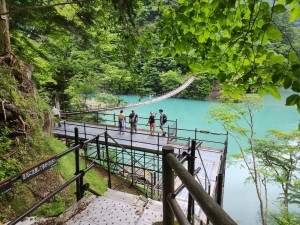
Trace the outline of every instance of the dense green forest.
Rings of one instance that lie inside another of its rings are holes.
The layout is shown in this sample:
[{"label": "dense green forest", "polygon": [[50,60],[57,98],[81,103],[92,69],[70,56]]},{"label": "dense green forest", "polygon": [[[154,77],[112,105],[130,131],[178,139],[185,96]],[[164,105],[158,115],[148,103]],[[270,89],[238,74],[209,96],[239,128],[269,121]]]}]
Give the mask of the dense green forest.
[{"label": "dense green forest", "polygon": [[[118,101],[109,94],[133,94],[142,96],[151,95],[158,95],[174,89],[184,82],[192,74],[188,66],[180,61],[176,56],[162,57],[163,45],[159,38],[159,31],[157,24],[160,20],[163,9],[168,6],[166,4],[150,3],[146,4],[136,3],[136,15],[124,24],[119,25],[117,20],[113,18],[113,13],[108,13],[112,10],[103,11],[103,7],[109,7],[90,3],[88,8],[77,5],[64,5],[50,10],[34,10],[35,22],[30,14],[26,11],[13,14],[10,22],[11,32],[11,40],[14,53],[34,67],[32,78],[40,93],[50,104],[53,99],[53,95],[59,97],[62,109],[68,110],[85,107],[86,96],[95,96],[102,101],[107,101],[115,105]],[[186,91],[180,94],[179,97],[198,99],[205,99],[209,94],[216,79],[213,75],[199,72],[195,83]],[[45,21],[45,12],[56,18]],[[31,24],[27,24],[24,20],[24,16],[31,20]],[[11,8],[20,6],[13,2]]]},{"label": "dense green forest", "polygon": [[[209,99],[213,90],[238,99],[245,92],[256,92],[261,96],[268,93],[279,99],[278,87],[290,88],[294,93],[286,99],[286,106],[296,106],[300,114],[300,21],[300,6],[297,0],[260,1],[252,0],[241,1],[223,0],[179,0],[175,1],[159,0],[114,0],[110,1],[94,0],[0,0],[0,141],[0,180],[13,176],[23,169],[65,148],[62,144],[54,140],[50,133],[53,123],[50,107],[54,104],[59,105],[62,110],[82,109],[88,107],[87,99],[93,96],[101,105],[117,105],[121,101],[115,96],[120,94],[149,95],[160,95],[179,86],[187,80],[189,76],[196,76],[196,80],[184,91],[176,97],[195,99]],[[16,215],[33,202],[34,198],[38,199],[39,193],[32,192],[29,199],[25,197],[28,189],[24,188],[19,192],[12,191],[0,197],[0,201],[11,202],[17,194],[24,197],[9,207],[0,206],[0,219],[5,220]],[[58,183],[65,179],[57,170],[54,174]],[[54,202],[66,207],[64,198],[57,198]]]},{"label": "dense green forest", "polygon": [[[122,18],[118,17],[116,9],[111,9],[108,3],[98,3],[94,1],[87,3],[61,5],[54,8],[20,10],[13,14],[14,10],[21,9],[34,3],[28,2],[7,2],[12,12],[10,22],[11,40],[13,52],[33,68],[32,80],[38,88],[40,94],[50,105],[53,100],[53,95],[60,99],[62,109],[68,110],[86,107],[86,97],[99,95],[97,99],[108,103],[117,104],[118,102],[111,94],[159,95],[175,88],[182,84],[190,75],[194,75],[198,78],[187,90],[179,94],[178,97],[197,99],[207,99],[218,80],[223,82],[224,91],[229,90],[233,95],[235,88],[239,92],[249,88],[262,94],[269,92],[277,98],[279,94],[271,83],[278,83],[282,80],[286,88],[292,85],[296,91],[300,87],[291,79],[297,75],[297,69],[292,68],[291,73],[281,77],[276,73],[282,70],[284,66],[282,62],[285,58],[290,59],[290,63],[297,60],[299,47],[299,28],[297,23],[288,23],[289,17],[289,12],[283,9],[281,3],[274,8],[272,21],[275,25],[269,26],[265,18],[256,26],[268,25],[262,37],[254,33],[252,42],[263,38],[262,42],[257,49],[246,45],[244,39],[237,48],[233,45],[239,43],[229,43],[228,49],[222,54],[222,47],[229,39],[229,30],[234,28],[237,32],[231,35],[239,36],[240,29],[247,25],[247,21],[234,27],[227,26],[222,38],[213,37],[213,28],[207,29],[210,23],[194,18],[189,18],[203,26],[196,29],[191,22],[181,16],[196,13],[200,15],[211,8],[190,12],[189,7],[197,8],[186,1],[180,2],[182,6],[166,1],[132,2],[130,6],[135,11]],[[237,79],[235,87],[231,85],[235,73],[246,74]],[[272,10],[271,4],[265,3],[263,10]],[[271,68],[264,70],[263,62],[270,64]],[[189,23],[186,31],[181,27],[185,23]],[[244,53],[244,59],[236,53],[229,51]],[[227,23],[233,22],[229,16]],[[263,76],[268,76],[273,80],[268,80]],[[243,61],[244,65],[238,64],[238,61]],[[206,32],[203,37],[201,29]],[[294,103],[299,100],[295,96]],[[37,2],[33,5],[43,5]],[[221,3],[218,10],[222,10]],[[264,75],[259,75],[261,71]]]}]

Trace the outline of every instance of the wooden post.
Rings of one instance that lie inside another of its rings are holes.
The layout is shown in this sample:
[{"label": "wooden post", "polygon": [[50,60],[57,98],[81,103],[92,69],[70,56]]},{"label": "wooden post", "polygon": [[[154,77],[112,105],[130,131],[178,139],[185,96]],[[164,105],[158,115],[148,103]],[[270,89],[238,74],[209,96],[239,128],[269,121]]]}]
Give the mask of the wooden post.
[{"label": "wooden post", "polygon": [[170,166],[167,161],[167,155],[169,154],[173,154],[174,152],[174,148],[170,146],[163,146],[162,151],[163,155],[162,159],[163,179],[163,225],[174,225],[174,214],[171,208],[168,203],[168,196],[169,194],[174,192],[174,176],[172,168]]}]

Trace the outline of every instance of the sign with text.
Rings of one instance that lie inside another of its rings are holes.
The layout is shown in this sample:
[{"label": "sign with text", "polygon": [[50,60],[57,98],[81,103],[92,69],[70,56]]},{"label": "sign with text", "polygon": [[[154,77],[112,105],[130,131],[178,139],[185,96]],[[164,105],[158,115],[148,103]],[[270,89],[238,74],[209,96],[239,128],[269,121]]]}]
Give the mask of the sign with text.
[{"label": "sign with text", "polygon": [[57,164],[57,160],[55,157],[50,159],[46,161],[45,161],[34,167],[29,169],[22,173],[22,177],[21,178],[23,183],[33,178],[47,170],[51,168]]},{"label": "sign with text", "polygon": [[3,194],[11,190],[12,188],[12,184],[10,179],[7,179],[1,182],[0,183],[0,194]]}]

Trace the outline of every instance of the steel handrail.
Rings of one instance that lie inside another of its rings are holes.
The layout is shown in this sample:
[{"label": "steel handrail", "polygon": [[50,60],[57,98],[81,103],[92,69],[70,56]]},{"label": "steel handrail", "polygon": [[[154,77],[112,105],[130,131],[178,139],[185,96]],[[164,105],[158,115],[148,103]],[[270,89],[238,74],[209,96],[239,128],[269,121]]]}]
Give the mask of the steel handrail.
[{"label": "steel handrail", "polygon": [[[129,155],[131,155],[124,147],[117,142],[116,142],[114,138],[113,138],[108,134],[107,134],[109,138],[115,142],[121,149],[122,147],[123,152],[124,151]],[[142,167],[144,166],[140,163],[134,158],[134,162],[136,162]]]},{"label": "steel handrail", "polygon": [[[208,190],[208,191],[210,195],[210,191],[211,183],[209,178],[205,167],[204,164],[199,148],[200,145],[201,147],[202,141],[200,141],[196,146],[196,148],[198,152],[200,159],[202,165],[204,170],[205,176],[205,181],[207,180],[209,185]],[[205,188],[206,186],[206,181],[205,183]]]},{"label": "steel handrail", "polygon": [[68,186],[75,181],[84,176],[84,174],[88,171],[93,167],[94,167],[94,164],[91,164],[91,165],[77,175],[61,186],[49,194],[44,198],[40,201],[38,202],[25,212],[19,216],[14,220],[7,224],[10,225],[14,225],[16,224],[29,214],[42,205],[50,199]]}]

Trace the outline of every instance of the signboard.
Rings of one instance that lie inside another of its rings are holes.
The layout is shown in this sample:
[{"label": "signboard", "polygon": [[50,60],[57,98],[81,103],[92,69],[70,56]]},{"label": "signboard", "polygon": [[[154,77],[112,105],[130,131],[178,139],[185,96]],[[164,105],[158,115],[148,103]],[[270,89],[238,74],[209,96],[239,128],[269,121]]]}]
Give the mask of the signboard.
[{"label": "signboard", "polygon": [[23,183],[26,182],[40,174],[56,165],[57,164],[57,160],[55,157],[41,163],[34,167],[29,169],[22,173],[22,174],[21,178]]},{"label": "signboard", "polygon": [[10,179],[7,179],[1,182],[0,183],[0,194],[3,194],[11,190],[12,188],[12,184]]}]

